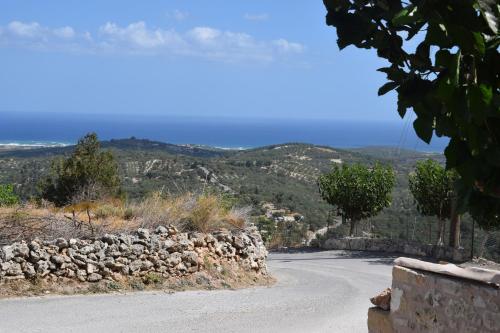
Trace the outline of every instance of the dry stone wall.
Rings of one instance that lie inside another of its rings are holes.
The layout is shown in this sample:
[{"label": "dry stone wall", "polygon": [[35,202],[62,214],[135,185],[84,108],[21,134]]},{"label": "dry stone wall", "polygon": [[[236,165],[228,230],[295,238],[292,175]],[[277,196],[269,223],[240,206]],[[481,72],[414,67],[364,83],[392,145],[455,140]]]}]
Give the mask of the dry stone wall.
[{"label": "dry stone wall", "polygon": [[463,249],[455,249],[450,247],[416,243],[399,240],[387,239],[380,239],[353,237],[348,237],[344,238],[331,238],[324,241],[321,245],[322,248],[330,250],[374,251],[378,252],[399,253],[414,256],[428,257],[443,260],[457,262],[463,262],[467,260],[467,255]]},{"label": "dry stone wall", "polygon": [[[396,265],[393,269],[393,275],[390,305],[390,311],[385,311],[380,308],[370,308],[368,314],[368,328],[370,333],[382,333],[447,332],[461,333],[480,332],[500,332],[500,294],[499,285],[493,282],[470,278],[481,273],[493,277],[489,281],[498,281],[500,277],[500,272],[480,269],[470,270],[463,270],[455,266],[453,276],[451,276],[446,272],[447,268],[439,269],[440,273]],[[421,267],[425,267],[426,262],[421,262]]]},{"label": "dry stone wall", "polygon": [[134,234],[106,235],[96,239],[57,239],[53,241],[43,241],[36,239],[29,242],[21,241],[1,248],[0,255],[0,282],[17,279],[48,278],[64,277],[93,283],[108,278],[112,279],[127,276],[143,276],[151,272],[155,272],[167,277],[188,275],[203,269],[208,259],[211,265],[218,267],[225,262],[235,264],[242,269],[258,273],[267,274],[265,261],[267,252],[260,235],[254,226],[240,231],[230,231],[224,230],[209,234],[195,232],[181,233],[173,226],[160,226],[154,232],[147,229],[140,229]]}]

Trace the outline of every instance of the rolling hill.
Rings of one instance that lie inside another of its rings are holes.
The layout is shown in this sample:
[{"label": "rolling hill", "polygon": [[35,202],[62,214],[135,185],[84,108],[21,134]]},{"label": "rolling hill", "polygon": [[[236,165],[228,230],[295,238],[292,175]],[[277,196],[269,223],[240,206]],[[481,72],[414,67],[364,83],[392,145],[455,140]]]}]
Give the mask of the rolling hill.
[{"label": "rolling hill", "polygon": [[[386,210],[382,216],[389,214],[390,219],[395,220],[400,213],[397,209],[407,198],[407,176],[417,160],[430,157],[441,159],[441,155],[407,151],[401,153],[386,147],[371,147],[354,150],[337,149],[330,147],[299,143],[289,143],[244,150],[227,150],[191,145],[177,145],[141,139],[130,138],[106,141],[102,143],[103,148],[112,150],[118,160],[124,188],[130,200],[139,198],[153,191],[162,190],[167,193],[175,193],[213,188],[230,193],[236,197],[241,204],[251,204],[258,208],[261,202],[272,202],[278,207],[284,207],[304,215],[304,221],[315,229],[325,225],[330,207],[320,199],[315,180],[320,174],[328,171],[334,163],[372,163],[379,162],[393,165],[397,173],[397,185],[394,191],[394,208]],[[0,183],[15,183],[19,194],[26,199],[36,194],[36,183],[48,171],[51,159],[68,154],[72,151],[71,147],[62,147],[4,151],[0,152]]]}]

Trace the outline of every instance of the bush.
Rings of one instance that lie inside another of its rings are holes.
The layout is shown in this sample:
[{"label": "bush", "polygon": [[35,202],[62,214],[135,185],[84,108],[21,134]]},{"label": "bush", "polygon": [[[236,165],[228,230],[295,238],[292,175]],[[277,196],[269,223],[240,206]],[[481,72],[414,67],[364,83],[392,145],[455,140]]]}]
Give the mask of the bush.
[{"label": "bush", "polygon": [[113,155],[110,151],[102,151],[96,133],[89,133],[79,141],[70,157],[66,159],[57,159],[52,162],[51,173],[40,184],[43,198],[52,202],[58,206],[62,206],[83,201],[94,201],[108,196],[112,197],[118,195],[120,191],[120,181],[118,173],[118,167]]},{"label": "bush", "polygon": [[5,185],[0,185],[0,206],[11,206],[16,204],[19,203],[19,199],[17,195],[14,193],[14,189],[13,185],[9,184]]}]

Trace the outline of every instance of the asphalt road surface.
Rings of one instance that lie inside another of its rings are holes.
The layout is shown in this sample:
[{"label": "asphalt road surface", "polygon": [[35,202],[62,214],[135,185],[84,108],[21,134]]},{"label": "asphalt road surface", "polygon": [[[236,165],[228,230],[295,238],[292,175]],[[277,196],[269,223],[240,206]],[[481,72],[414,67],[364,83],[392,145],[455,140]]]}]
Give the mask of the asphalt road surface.
[{"label": "asphalt road surface", "polygon": [[301,253],[275,253],[270,255],[268,263],[269,269],[279,282],[272,286],[239,290],[201,291],[191,291],[169,294],[162,292],[152,292],[82,296],[57,296],[0,300],[0,332],[141,332],[344,332],[367,332],[367,311],[370,305],[369,298],[390,285],[392,257],[355,252],[324,251]]}]

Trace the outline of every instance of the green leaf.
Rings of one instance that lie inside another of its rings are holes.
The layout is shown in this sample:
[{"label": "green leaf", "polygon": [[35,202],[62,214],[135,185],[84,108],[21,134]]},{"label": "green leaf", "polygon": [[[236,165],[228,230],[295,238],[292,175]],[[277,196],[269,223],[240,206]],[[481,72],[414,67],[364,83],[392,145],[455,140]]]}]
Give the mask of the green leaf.
[{"label": "green leaf", "polygon": [[413,125],[414,128],[418,137],[428,144],[430,143],[432,138],[433,132],[433,120],[432,118],[419,116],[414,122]]},{"label": "green leaf", "polygon": [[453,44],[448,35],[446,27],[442,24],[440,24],[429,22],[426,35],[425,40],[428,44],[438,46],[442,48],[452,48]]},{"label": "green leaf", "polygon": [[417,14],[417,7],[411,6],[408,7],[403,9],[395,15],[393,19],[392,20],[392,24],[396,26],[401,26],[410,24],[415,22],[420,18]]},{"label": "green leaf", "polygon": [[399,85],[398,83],[394,82],[388,82],[383,85],[383,86],[379,88],[378,92],[378,96],[381,96],[394,89],[398,87]]},{"label": "green leaf", "polygon": [[448,67],[452,59],[451,53],[446,49],[442,49],[435,53],[435,66],[444,67],[444,68]]},{"label": "green leaf", "polygon": [[474,33],[473,31],[472,36],[474,40],[474,47],[482,56],[485,52],[485,41],[481,33],[475,32]]},{"label": "green leaf", "polygon": [[387,79],[392,81],[399,82],[403,81],[406,77],[408,74],[397,66],[393,66],[389,67],[386,67],[377,69],[377,71],[387,74]]}]

